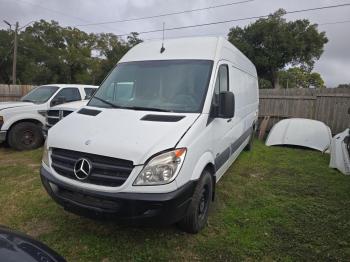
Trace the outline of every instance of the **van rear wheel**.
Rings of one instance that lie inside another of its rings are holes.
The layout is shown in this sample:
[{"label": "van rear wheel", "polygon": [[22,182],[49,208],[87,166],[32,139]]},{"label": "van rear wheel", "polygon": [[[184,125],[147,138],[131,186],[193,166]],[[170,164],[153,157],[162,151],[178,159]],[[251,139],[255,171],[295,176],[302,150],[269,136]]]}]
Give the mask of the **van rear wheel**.
[{"label": "van rear wheel", "polygon": [[212,183],[213,183],[211,175],[209,171],[204,170],[198,184],[197,185],[194,193],[192,199],[191,203],[185,216],[178,224],[179,228],[186,232],[195,234],[199,232],[200,230],[204,228],[207,222],[209,209],[212,198],[213,191],[212,190],[213,186]]},{"label": "van rear wheel", "polygon": [[253,146],[255,134],[254,128],[253,131],[251,133],[248,144],[246,146],[244,149],[244,151],[251,151],[253,150]]},{"label": "van rear wheel", "polygon": [[17,150],[28,150],[35,149],[39,147],[43,144],[44,139],[42,134],[41,129],[37,124],[29,122],[22,122],[17,124],[11,128],[8,137],[8,142],[9,146]]}]

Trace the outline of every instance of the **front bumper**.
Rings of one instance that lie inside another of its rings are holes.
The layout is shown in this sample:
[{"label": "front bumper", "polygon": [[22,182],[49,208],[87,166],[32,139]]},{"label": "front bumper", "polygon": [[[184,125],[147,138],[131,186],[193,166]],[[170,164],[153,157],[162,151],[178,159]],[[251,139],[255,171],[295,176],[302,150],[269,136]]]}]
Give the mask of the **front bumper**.
[{"label": "front bumper", "polygon": [[0,143],[5,141],[6,139],[6,137],[7,131],[0,131]]},{"label": "front bumper", "polygon": [[42,167],[40,172],[42,182],[46,190],[53,199],[59,204],[63,206],[66,210],[76,214],[92,218],[106,218],[134,224],[144,223],[151,224],[172,224],[184,217],[191,202],[197,181],[191,181],[175,191],[167,193],[126,193],[122,192],[116,193],[111,193],[96,191],[89,191],[69,185],[58,180],[50,174],[47,170]]}]

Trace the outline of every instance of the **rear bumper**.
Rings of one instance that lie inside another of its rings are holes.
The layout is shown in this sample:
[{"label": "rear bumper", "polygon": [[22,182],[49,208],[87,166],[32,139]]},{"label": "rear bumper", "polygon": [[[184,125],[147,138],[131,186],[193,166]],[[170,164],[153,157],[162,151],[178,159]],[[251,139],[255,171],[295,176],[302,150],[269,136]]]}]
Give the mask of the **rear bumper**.
[{"label": "rear bumper", "polygon": [[6,139],[6,137],[7,131],[0,131],[0,143],[5,141]]},{"label": "rear bumper", "polygon": [[172,192],[166,193],[110,193],[93,191],[89,191],[66,184],[58,180],[50,174],[47,170],[42,167],[40,172],[43,185],[51,197],[68,211],[84,216],[95,218],[106,218],[134,224],[144,223],[151,224],[171,224],[180,220],[186,213],[191,201],[197,182],[198,181],[191,181],[180,188]]}]

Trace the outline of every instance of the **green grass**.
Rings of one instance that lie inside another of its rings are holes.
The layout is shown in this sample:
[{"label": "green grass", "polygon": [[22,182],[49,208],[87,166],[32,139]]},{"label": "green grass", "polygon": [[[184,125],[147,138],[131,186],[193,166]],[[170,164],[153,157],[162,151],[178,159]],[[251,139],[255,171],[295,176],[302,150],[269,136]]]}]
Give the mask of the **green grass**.
[{"label": "green grass", "polygon": [[243,152],[218,184],[216,199],[212,207],[208,225],[201,233],[194,235],[183,233],[174,226],[166,227],[137,227],[121,226],[113,223],[99,222],[80,217],[66,212],[51,200],[42,187],[39,177],[41,150],[26,152],[15,152],[5,148],[0,148],[0,224],[6,225],[31,235],[49,245],[70,261],[188,261],[217,261],[266,260],[301,261],[350,260],[350,178],[328,168],[329,156],[314,151],[276,147],[266,147],[260,142],[256,142],[253,153]]}]

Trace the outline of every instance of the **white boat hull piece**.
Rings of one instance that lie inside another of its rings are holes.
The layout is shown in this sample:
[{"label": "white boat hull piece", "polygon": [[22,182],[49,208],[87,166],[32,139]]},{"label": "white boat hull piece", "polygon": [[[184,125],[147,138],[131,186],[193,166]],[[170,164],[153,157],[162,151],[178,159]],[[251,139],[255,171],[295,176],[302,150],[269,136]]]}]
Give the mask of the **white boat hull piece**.
[{"label": "white boat hull piece", "polygon": [[320,121],[310,119],[296,118],[291,118],[289,119],[285,119],[280,121],[274,125],[269,134],[265,144],[268,146],[281,145],[292,145],[306,147],[324,152],[329,148],[331,141],[332,137],[330,128],[327,125]]},{"label": "white boat hull piece", "polygon": [[336,168],[342,173],[346,175],[350,175],[350,160],[349,151],[347,147],[349,142],[346,143],[346,137],[350,137],[349,128],[344,131],[343,132],[338,134],[332,138],[330,154],[331,154],[330,161],[330,165],[329,163],[330,168]]}]

